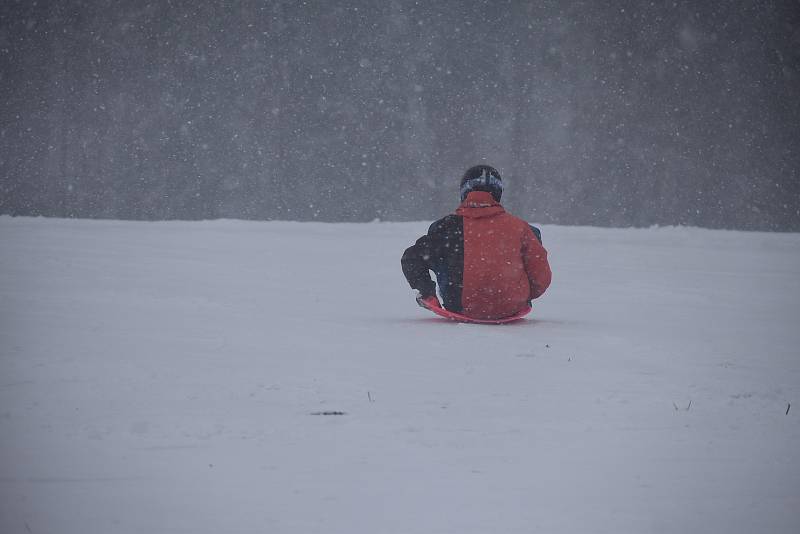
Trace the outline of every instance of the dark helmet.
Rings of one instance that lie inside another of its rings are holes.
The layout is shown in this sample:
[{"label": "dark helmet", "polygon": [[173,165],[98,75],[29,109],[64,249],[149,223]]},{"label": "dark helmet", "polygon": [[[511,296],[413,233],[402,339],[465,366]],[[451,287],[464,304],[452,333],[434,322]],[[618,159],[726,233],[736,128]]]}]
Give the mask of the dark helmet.
[{"label": "dark helmet", "polygon": [[487,165],[477,165],[468,169],[462,177],[460,188],[461,200],[464,201],[468,194],[473,191],[483,191],[491,193],[495,201],[500,202],[503,190],[502,178],[496,169]]}]

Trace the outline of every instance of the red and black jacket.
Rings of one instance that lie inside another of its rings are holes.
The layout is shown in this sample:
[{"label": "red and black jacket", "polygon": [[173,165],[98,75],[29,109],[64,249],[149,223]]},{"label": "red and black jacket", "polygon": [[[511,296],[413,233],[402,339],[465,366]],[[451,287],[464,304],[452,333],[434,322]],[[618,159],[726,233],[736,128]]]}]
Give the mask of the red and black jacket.
[{"label": "red and black jacket", "polygon": [[412,288],[418,290],[423,297],[436,295],[436,287],[428,271],[435,272],[443,305],[446,309],[476,318],[492,319],[510,316],[524,308],[529,301],[542,295],[552,281],[546,250],[542,247],[539,231],[524,221],[507,213],[489,192],[472,191],[455,212],[433,223],[426,234],[404,252],[401,262],[404,275]]}]

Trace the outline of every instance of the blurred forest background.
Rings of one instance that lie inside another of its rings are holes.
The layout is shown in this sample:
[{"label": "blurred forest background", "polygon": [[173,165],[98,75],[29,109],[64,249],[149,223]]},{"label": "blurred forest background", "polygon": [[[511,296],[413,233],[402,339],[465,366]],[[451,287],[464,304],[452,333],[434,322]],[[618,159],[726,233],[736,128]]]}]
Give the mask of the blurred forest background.
[{"label": "blurred forest background", "polygon": [[434,219],[452,210],[458,202],[458,181],[465,168],[482,161],[498,168],[506,181],[505,205],[532,222],[608,226],[691,225],[720,228],[800,231],[800,4],[795,1],[574,2],[357,0],[334,1],[6,1],[0,4],[0,214],[156,220],[225,218],[346,221]]}]

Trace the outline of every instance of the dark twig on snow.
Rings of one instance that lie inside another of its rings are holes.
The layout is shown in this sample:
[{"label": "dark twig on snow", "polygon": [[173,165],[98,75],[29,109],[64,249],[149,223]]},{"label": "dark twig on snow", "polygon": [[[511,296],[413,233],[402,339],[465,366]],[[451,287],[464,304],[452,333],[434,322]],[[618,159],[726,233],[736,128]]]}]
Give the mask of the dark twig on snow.
[{"label": "dark twig on snow", "polygon": [[370,403],[374,402],[373,398],[371,396],[371,392],[368,391],[368,399]]},{"label": "dark twig on snow", "polygon": [[788,403],[787,405],[787,409],[785,413],[785,415],[788,415],[789,411],[791,407],[791,403]]},{"label": "dark twig on snow", "polygon": [[[687,406],[684,410],[685,411],[689,411],[692,405],[692,400],[690,400]],[[679,411],[680,409],[678,405],[673,401],[673,406],[675,410],[675,411]]]}]

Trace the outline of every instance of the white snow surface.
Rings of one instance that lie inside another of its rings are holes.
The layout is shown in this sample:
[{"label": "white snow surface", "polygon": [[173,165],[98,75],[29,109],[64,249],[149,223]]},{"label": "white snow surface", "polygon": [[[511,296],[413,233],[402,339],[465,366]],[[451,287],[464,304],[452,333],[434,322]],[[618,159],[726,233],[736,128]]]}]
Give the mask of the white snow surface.
[{"label": "white snow surface", "polygon": [[424,223],[340,224],[230,221],[149,223],[1,217],[0,226],[0,533],[179,533],[800,533],[800,235],[717,231],[689,228],[609,229],[546,226],[541,229],[554,273],[553,285],[524,322],[499,326],[452,324],[417,307],[400,270],[399,256],[428,226]]}]

